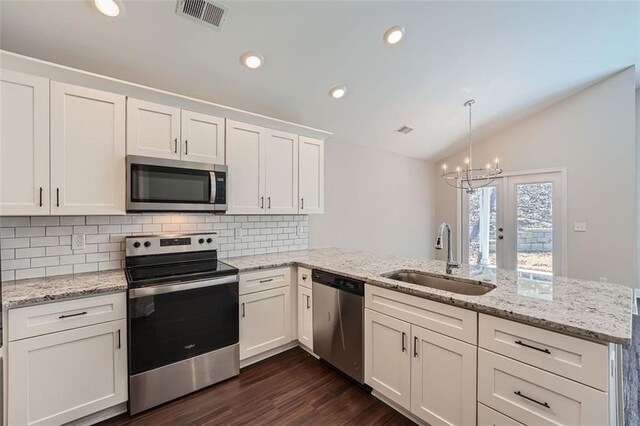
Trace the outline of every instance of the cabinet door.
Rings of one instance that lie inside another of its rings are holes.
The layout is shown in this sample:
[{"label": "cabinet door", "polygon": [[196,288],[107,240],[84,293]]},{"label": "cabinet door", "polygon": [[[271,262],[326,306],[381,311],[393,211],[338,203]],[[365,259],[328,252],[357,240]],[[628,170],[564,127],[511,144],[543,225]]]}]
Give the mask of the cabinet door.
[{"label": "cabinet door", "polygon": [[228,209],[227,214],[260,214],[265,212],[264,185],[265,172],[264,167],[266,129],[257,126],[226,120],[226,155],[229,168],[228,197]]},{"label": "cabinet door", "polygon": [[308,214],[324,212],[324,141],[301,136],[299,138],[299,196],[300,200],[299,209],[299,213]]},{"label": "cabinet door", "polygon": [[181,152],[180,135],[180,109],[130,98],[127,101],[127,154],[133,154],[159,158],[180,159]]},{"label": "cabinet door", "polygon": [[51,81],[51,213],[60,215],[75,214],[79,215],[104,214],[125,214],[125,96]]},{"label": "cabinet door", "polygon": [[0,215],[46,215],[50,213],[49,204],[49,80],[43,78],[0,69]]},{"label": "cabinet door", "polygon": [[411,366],[410,345],[411,328],[410,324],[365,308],[365,382],[375,390],[387,398],[409,411],[411,403],[410,395],[411,387]]},{"label": "cabinet door", "polygon": [[265,151],[265,158],[266,212],[270,214],[294,214],[298,212],[298,135],[268,130]]},{"label": "cabinet door", "polygon": [[282,287],[274,289],[240,296],[240,359],[242,360],[289,343],[291,338],[290,287]]},{"label": "cabinet door", "polygon": [[181,110],[181,119],[182,153],[181,159],[185,160],[213,164],[225,164],[224,119],[209,115],[185,110]]},{"label": "cabinet door", "polygon": [[411,407],[411,412],[423,420],[434,426],[441,425],[469,425],[476,424],[476,375],[477,347],[461,341],[412,325]]},{"label": "cabinet door", "polygon": [[127,401],[127,386],[126,319],[21,340],[9,343],[8,354],[8,425],[40,425],[63,424],[118,404]]},{"label": "cabinet door", "polygon": [[313,351],[313,310],[312,290],[305,287],[298,286],[298,341]]}]

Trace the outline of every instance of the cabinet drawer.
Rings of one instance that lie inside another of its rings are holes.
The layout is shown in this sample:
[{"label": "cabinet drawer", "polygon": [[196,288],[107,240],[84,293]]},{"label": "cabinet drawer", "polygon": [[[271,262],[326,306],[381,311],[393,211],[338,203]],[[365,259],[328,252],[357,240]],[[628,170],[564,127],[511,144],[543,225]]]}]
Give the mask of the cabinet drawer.
[{"label": "cabinet drawer", "polygon": [[311,289],[312,287],[312,272],[309,268],[298,267],[297,276],[297,282],[299,286],[307,287],[307,288]]},{"label": "cabinet drawer", "polygon": [[365,307],[377,311],[422,327],[475,345],[477,341],[477,313],[472,311],[390,290],[373,286],[368,284],[365,288]]},{"label": "cabinet drawer", "polygon": [[100,296],[89,297],[20,308],[11,309],[8,313],[8,334],[9,342],[35,336],[126,318],[126,293],[117,293]]},{"label": "cabinet drawer", "polygon": [[240,274],[239,287],[239,293],[240,295],[253,293],[259,291],[291,285],[291,268],[278,268]]},{"label": "cabinet drawer", "polygon": [[608,398],[606,393],[539,369],[484,350],[479,348],[478,367],[478,401],[524,424],[547,425],[608,425]]},{"label": "cabinet drawer", "polygon": [[608,347],[603,345],[568,336],[519,323],[483,314],[479,316],[479,346],[492,351],[602,390],[607,392],[608,386]]},{"label": "cabinet drawer", "polygon": [[477,406],[478,422],[478,426],[523,426],[523,424],[512,419],[478,402]]}]

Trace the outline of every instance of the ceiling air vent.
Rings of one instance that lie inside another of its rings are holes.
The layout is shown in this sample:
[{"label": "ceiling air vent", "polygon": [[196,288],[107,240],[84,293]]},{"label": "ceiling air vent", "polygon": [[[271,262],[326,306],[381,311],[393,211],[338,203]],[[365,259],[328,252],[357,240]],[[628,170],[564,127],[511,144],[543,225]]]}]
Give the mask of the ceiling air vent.
[{"label": "ceiling air vent", "polygon": [[189,19],[200,23],[216,30],[221,30],[223,27],[227,18],[228,12],[228,8],[208,0],[178,0],[177,5],[176,13]]},{"label": "ceiling air vent", "polygon": [[396,132],[404,134],[407,134],[413,131],[414,129],[406,125],[403,125],[394,132]]}]

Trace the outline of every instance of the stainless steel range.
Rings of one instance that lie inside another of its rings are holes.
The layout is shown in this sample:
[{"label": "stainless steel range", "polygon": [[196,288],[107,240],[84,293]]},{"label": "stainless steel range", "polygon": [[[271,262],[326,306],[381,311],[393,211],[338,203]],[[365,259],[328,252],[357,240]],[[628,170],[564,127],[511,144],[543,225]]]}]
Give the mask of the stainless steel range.
[{"label": "stainless steel range", "polygon": [[134,414],[239,374],[238,270],[217,259],[217,241],[215,233],[126,237],[126,273],[128,285],[129,369],[129,413]]}]

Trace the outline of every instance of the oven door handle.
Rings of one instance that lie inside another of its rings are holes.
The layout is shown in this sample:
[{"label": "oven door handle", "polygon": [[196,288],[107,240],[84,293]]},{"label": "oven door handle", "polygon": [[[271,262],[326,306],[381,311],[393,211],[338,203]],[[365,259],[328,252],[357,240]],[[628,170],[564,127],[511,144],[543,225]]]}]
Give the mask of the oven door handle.
[{"label": "oven door handle", "polygon": [[216,175],[215,171],[211,171],[210,174],[210,188],[211,186],[210,193],[210,204],[215,204],[215,200],[217,195],[217,190]]},{"label": "oven door handle", "polygon": [[239,277],[236,273],[236,275],[227,276],[219,278],[178,284],[169,284],[150,287],[130,289],[129,292],[129,299],[133,299],[138,298],[183,291],[214,286],[234,283],[239,281]]}]

